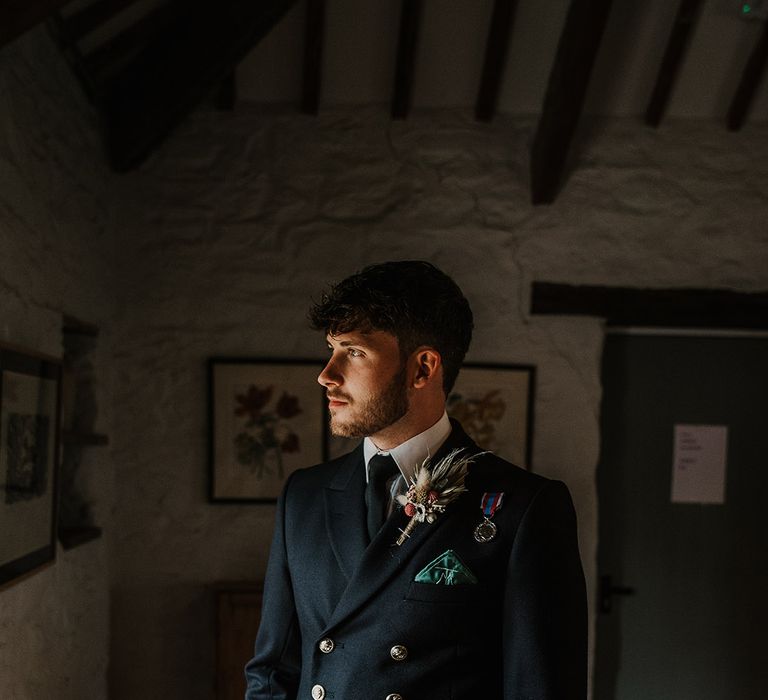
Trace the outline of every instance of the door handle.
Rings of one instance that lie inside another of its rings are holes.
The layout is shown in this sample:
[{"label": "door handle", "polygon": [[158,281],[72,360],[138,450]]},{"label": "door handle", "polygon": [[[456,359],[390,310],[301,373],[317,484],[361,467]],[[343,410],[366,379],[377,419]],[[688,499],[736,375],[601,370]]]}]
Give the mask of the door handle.
[{"label": "door handle", "polygon": [[613,596],[619,595],[624,596],[628,596],[635,595],[636,591],[634,587],[613,584],[612,576],[609,574],[600,576],[599,599],[599,607],[601,613],[610,614],[612,610],[612,606]]}]

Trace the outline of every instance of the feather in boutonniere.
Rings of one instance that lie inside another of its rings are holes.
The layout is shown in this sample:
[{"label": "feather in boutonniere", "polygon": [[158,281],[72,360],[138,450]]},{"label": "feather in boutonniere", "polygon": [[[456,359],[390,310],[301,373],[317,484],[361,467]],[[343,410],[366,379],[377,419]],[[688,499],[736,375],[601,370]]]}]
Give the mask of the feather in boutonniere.
[{"label": "feather in boutonniere", "polygon": [[403,544],[418,523],[433,523],[439,514],[443,513],[447,506],[467,490],[464,485],[468,467],[478,455],[464,454],[467,449],[455,449],[433,466],[428,458],[417,469],[406,494],[397,496],[397,500],[404,508],[404,513],[411,518],[396,541],[398,546]]}]

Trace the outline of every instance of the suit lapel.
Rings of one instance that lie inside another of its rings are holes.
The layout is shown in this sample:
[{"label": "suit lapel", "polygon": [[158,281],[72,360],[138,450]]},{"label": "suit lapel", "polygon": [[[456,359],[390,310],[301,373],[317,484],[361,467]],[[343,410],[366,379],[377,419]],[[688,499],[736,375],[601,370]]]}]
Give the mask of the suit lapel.
[{"label": "suit lapel", "polygon": [[[436,533],[455,509],[460,506],[460,501],[449,506],[447,511],[432,524],[420,523],[413,530],[410,537],[399,548],[395,543],[402,529],[404,529],[409,519],[401,509],[397,509],[389,518],[365,551],[351,577],[348,585],[330,619],[327,629],[331,628],[356,611],[381,589],[396,573],[400,571],[425,542]],[[477,452],[477,447],[468,437],[457,423],[453,423],[453,430],[432,460],[434,464],[454,449],[466,448]],[[364,508],[360,528],[365,528]]]},{"label": "suit lapel", "polygon": [[367,531],[364,498],[365,482],[362,445],[348,455],[324,493],[325,503],[327,533],[331,547],[347,580],[351,579],[367,546]]}]

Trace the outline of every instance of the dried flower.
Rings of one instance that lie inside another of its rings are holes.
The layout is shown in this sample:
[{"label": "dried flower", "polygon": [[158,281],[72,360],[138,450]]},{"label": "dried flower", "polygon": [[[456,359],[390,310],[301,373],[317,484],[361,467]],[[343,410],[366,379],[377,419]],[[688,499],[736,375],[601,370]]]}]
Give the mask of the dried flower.
[{"label": "dried flower", "polygon": [[252,422],[257,421],[263,408],[269,403],[273,389],[271,385],[262,390],[254,385],[250,385],[246,394],[240,394],[236,395],[236,400],[240,405],[235,408],[235,416],[242,416],[248,414]]},{"label": "dried flower", "polygon": [[468,467],[477,455],[461,454],[467,451],[463,448],[454,450],[432,467],[428,458],[417,468],[407,493],[396,498],[404,508],[404,512],[410,519],[406,527],[396,541],[396,545],[402,545],[419,522],[433,523],[449,504],[467,490],[464,485]]},{"label": "dried flower", "polygon": [[289,419],[294,417],[302,412],[299,406],[299,400],[297,396],[291,395],[284,391],[283,393],[276,403],[275,410],[278,416],[284,419]]}]

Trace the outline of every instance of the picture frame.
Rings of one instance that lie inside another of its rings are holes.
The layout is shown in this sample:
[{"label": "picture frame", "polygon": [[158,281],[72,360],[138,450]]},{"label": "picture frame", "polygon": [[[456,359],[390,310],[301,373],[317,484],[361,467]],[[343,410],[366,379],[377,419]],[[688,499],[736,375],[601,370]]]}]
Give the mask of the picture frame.
[{"label": "picture frame", "polygon": [[526,364],[476,364],[465,364],[460,371],[455,385],[447,399],[446,408],[449,416],[459,421],[466,432],[479,446],[520,467],[530,470],[532,460],[536,371],[535,366]]},{"label": "picture frame", "polygon": [[56,548],[61,405],[61,360],[10,346],[0,346],[0,534],[0,588],[12,584],[55,562]]},{"label": "picture frame", "polygon": [[[450,417],[459,421],[466,432],[481,448],[489,450],[520,467],[530,470],[532,456],[536,367],[528,364],[492,364],[468,363],[462,366],[455,385],[446,402],[446,409]],[[327,440],[329,458],[339,457],[355,448],[361,439],[349,439],[331,435],[329,426]]]},{"label": "picture frame", "polygon": [[297,360],[214,357],[208,359],[209,427],[209,500],[218,503],[275,503],[287,478],[297,469],[322,462],[326,454],[325,407],[324,392],[316,379],[325,363],[318,360]]}]

